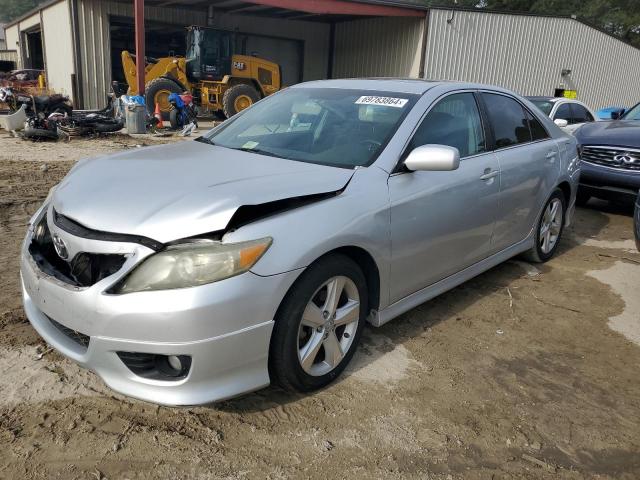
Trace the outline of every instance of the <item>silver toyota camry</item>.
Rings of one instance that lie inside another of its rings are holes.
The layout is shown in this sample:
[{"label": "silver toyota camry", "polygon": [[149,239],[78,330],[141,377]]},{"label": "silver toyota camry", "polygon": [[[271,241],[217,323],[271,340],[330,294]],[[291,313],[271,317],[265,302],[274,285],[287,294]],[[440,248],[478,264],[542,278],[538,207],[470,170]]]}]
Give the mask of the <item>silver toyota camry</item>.
[{"label": "silver toyota camry", "polygon": [[580,166],[577,140],[565,134],[528,101],[508,91],[483,85],[412,80],[375,79],[320,81],[291,87],[262,101],[194,141],[124,152],[78,163],[52,192],[30,222],[21,257],[24,308],[32,325],[46,341],[64,355],[97,373],[113,390],[158,404],[187,405],[218,401],[277,383],[288,389],[305,392],[323,387],[339,376],[353,356],[367,321],[376,327],[513,256],[523,254],[536,263],[551,259],[572,216]]}]

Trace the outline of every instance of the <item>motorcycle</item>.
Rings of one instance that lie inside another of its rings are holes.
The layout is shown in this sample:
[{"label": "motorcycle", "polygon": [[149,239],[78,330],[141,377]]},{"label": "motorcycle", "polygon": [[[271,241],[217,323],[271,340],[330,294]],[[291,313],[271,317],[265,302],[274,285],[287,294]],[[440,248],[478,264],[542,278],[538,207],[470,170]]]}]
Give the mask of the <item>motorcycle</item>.
[{"label": "motorcycle", "polygon": [[181,94],[174,93],[170,94],[168,100],[171,106],[169,117],[171,128],[175,130],[182,129],[186,127],[197,128],[197,111],[193,101],[193,95],[187,92]]},{"label": "motorcycle", "polygon": [[9,87],[0,87],[0,103],[6,103],[12,113],[24,107],[27,117],[25,128],[24,137],[34,139],[57,139],[61,133],[67,136],[75,136],[114,132],[121,130],[124,126],[124,118],[117,118],[114,114],[114,108],[111,104],[101,111],[74,111],[70,99],[62,95],[29,96],[22,93],[17,93]]},{"label": "motorcycle", "polygon": [[71,115],[73,111],[73,107],[69,97],[57,94],[51,95],[38,95],[34,96],[15,91],[10,87],[0,87],[0,103],[5,103],[12,114],[24,107],[27,117],[24,136],[28,138],[49,138],[53,139],[58,137],[57,126],[60,120]]},{"label": "motorcycle", "polygon": [[57,94],[51,95],[38,95],[34,96],[14,91],[12,87],[0,87],[0,103],[7,104],[11,113],[18,111],[25,104],[27,115],[32,116],[40,116],[47,117],[52,114],[56,113],[70,115],[73,109],[71,101],[67,96]]}]

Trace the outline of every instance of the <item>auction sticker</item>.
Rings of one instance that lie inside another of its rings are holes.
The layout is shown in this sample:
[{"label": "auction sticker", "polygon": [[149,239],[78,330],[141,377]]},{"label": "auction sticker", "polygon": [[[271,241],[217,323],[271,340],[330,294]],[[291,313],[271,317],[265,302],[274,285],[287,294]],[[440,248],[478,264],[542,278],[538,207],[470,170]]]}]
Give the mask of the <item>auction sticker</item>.
[{"label": "auction sticker", "polygon": [[367,105],[376,105],[393,107],[397,108],[401,108],[405,106],[408,101],[408,99],[390,97],[374,96],[361,96],[354,104]]}]

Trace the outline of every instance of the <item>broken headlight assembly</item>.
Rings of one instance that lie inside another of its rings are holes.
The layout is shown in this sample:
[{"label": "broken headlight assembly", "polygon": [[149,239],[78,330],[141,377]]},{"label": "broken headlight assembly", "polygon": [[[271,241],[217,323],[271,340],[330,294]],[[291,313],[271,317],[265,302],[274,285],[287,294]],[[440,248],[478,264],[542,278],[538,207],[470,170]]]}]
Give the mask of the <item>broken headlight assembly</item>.
[{"label": "broken headlight assembly", "polygon": [[147,258],[120,282],[111,289],[110,293],[121,294],[146,291],[163,290],[191,287],[212,283],[238,275],[248,271],[262,256],[267,250],[273,241],[270,237],[257,240],[230,244],[213,241],[183,243],[170,246],[166,249]]}]

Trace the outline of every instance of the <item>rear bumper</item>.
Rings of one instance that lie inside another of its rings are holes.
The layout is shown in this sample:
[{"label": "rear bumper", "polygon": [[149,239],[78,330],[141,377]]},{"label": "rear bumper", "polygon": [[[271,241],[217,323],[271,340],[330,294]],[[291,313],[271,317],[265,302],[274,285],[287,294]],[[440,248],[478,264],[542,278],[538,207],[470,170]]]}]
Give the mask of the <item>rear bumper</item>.
[{"label": "rear bumper", "polygon": [[598,198],[627,200],[636,198],[640,189],[640,172],[634,171],[624,171],[608,167],[592,164],[583,160],[581,163],[581,173],[579,191]]}]

